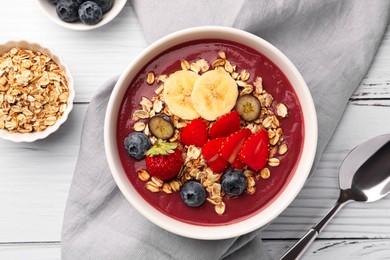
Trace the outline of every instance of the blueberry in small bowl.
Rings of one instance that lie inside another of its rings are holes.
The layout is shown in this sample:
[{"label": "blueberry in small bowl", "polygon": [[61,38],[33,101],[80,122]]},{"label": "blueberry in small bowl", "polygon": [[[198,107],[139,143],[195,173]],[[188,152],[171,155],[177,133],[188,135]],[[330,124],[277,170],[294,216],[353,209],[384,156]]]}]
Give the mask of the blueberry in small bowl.
[{"label": "blueberry in small bowl", "polygon": [[101,8],[104,15],[106,13],[112,8],[114,0],[94,0],[94,2],[96,2]]},{"label": "blueberry in small bowl", "polygon": [[78,15],[81,21],[86,24],[90,25],[94,25],[100,22],[103,14],[102,9],[96,2],[92,1],[87,1],[80,5],[80,6],[78,10]]},{"label": "blueberry in small bowl", "polygon": [[[128,0],[91,0],[94,4],[92,8],[87,8],[87,10],[81,11],[80,8],[88,0],[35,0],[42,12],[50,19],[57,24],[69,29],[76,30],[91,30],[102,26],[108,23],[115,18],[124,7],[127,1]],[[100,7],[100,11],[97,11],[95,4]],[[80,17],[79,13],[82,13],[83,18]]]},{"label": "blueberry in small bowl", "polygon": [[79,20],[78,9],[79,9],[79,5],[78,1],[74,0],[59,0],[56,6],[56,8],[57,14],[60,19],[65,22],[73,22]]}]

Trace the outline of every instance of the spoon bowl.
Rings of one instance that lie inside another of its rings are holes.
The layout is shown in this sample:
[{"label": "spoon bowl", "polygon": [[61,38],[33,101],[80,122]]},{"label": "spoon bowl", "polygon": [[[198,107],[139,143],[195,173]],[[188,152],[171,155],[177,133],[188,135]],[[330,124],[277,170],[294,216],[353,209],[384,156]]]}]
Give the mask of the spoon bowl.
[{"label": "spoon bowl", "polygon": [[281,260],[294,259],[299,259],[323,229],[343,206],[347,203],[352,201],[361,202],[372,202],[380,199],[390,193],[390,134],[386,134],[371,139],[357,146],[347,155],[342,164],[339,171],[339,175],[340,195],[334,207],[329,211],[325,217],[314,226],[284,255],[280,258]]},{"label": "spoon bowl", "polygon": [[340,167],[339,178],[339,185],[342,190],[346,190],[351,189],[355,191],[359,191],[366,195],[367,198],[365,202],[375,201],[387,195],[390,191],[390,134],[382,135],[369,140],[353,149],[347,156]]}]

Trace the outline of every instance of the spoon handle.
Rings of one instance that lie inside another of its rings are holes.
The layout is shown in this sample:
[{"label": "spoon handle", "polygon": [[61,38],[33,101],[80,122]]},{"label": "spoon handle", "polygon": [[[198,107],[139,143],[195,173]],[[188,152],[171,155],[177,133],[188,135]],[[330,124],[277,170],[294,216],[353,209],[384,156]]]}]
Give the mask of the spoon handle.
[{"label": "spoon handle", "polygon": [[290,260],[299,259],[319,234],[330,221],[337,213],[346,203],[347,202],[342,202],[339,200],[325,216],[315,225],[288,251],[279,259],[282,260]]}]

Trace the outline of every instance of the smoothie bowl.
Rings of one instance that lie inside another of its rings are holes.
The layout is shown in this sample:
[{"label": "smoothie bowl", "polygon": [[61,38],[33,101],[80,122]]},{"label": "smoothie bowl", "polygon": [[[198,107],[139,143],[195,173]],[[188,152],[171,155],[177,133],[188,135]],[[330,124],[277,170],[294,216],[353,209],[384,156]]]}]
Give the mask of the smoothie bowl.
[{"label": "smoothie bowl", "polygon": [[269,43],[247,32],[225,27],[198,27],[177,32],[165,37],[146,48],[121,76],[112,92],[107,109],[105,123],[105,148],[110,169],[119,188],[128,201],[150,221],[169,231],[183,236],[200,239],[224,239],[248,233],[267,224],[281,213],[292,201],[301,189],[309,174],[315,155],[317,139],[317,123],[314,105],[306,84],[296,68],[281,52]]}]

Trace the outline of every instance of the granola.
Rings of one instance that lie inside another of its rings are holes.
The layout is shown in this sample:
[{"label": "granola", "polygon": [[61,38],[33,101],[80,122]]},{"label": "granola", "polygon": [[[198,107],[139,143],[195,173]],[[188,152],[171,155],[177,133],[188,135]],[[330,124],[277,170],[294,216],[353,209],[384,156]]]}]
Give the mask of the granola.
[{"label": "granola", "polygon": [[26,50],[18,48],[13,48],[5,53],[1,54],[0,59],[0,130],[4,129],[10,132],[28,133],[31,132],[42,131],[55,124],[58,119],[62,116],[66,109],[69,95],[69,90],[64,72],[48,55],[30,50]]}]

